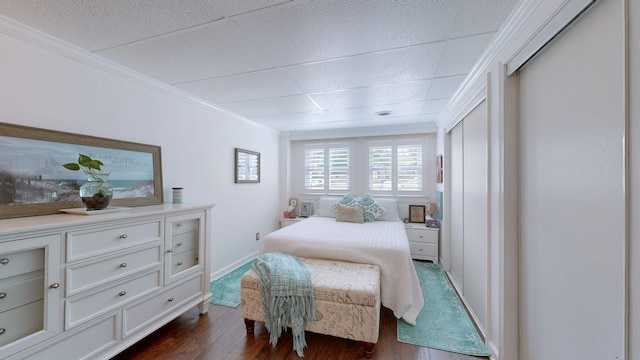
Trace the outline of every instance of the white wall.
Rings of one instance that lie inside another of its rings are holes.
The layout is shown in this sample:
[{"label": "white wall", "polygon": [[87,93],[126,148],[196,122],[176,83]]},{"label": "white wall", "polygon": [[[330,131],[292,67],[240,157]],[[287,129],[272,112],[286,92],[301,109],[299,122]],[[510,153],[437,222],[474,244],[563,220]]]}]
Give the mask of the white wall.
[{"label": "white wall", "polygon": [[[171,202],[171,186],[184,186],[185,202],[214,203],[212,237],[212,273],[217,273],[246,259],[257,251],[260,243],[255,241],[255,232],[265,234],[277,228],[280,211],[278,205],[278,173],[279,163],[278,134],[272,130],[260,127],[187,97],[159,83],[139,75],[119,68],[70,46],[0,19],[0,121],[34,127],[84,134],[161,146],[164,194],[165,202]],[[262,167],[260,184],[233,184],[233,156],[235,146],[261,152]]]},{"label": "white wall", "polygon": [[625,134],[624,95],[624,49],[622,15],[622,1],[601,1],[531,61],[520,73],[520,272],[520,330],[521,359],[579,358],[584,359],[623,359],[625,352],[625,203],[623,138]]}]

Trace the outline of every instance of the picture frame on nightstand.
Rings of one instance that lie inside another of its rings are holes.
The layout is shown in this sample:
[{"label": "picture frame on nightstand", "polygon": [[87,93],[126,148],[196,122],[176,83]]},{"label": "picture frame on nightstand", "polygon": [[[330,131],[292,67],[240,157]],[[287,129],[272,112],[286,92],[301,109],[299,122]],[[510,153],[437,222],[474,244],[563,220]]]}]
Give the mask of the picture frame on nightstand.
[{"label": "picture frame on nightstand", "polygon": [[300,211],[299,216],[302,217],[307,217],[311,216],[312,203],[310,202],[301,202],[300,205]]},{"label": "picture frame on nightstand", "polygon": [[426,206],[424,205],[409,205],[409,222],[412,223],[425,223]]}]

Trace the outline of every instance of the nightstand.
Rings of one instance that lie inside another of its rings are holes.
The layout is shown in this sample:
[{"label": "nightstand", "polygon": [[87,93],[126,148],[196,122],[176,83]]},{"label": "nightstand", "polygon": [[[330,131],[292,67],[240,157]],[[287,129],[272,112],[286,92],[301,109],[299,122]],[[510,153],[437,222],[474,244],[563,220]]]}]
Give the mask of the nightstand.
[{"label": "nightstand", "polygon": [[439,244],[438,239],[439,228],[429,228],[422,224],[405,224],[405,228],[409,243],[411,255],[413,259],[425,260],[429,260],[436,264],[438,263]]},{"label": "nightstand", "polygon": [[307,218],[301,217],[297,217],[295,218],[283,218],[280,222],[281,228],[291,225],[299,221],[306,219]]}]

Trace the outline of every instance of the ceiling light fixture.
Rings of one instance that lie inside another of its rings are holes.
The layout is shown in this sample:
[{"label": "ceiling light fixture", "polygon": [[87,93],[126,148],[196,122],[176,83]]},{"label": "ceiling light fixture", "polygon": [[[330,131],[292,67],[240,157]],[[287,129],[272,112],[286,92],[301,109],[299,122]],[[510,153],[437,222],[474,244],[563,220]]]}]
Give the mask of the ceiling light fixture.
[{"label": "ceiling light fixture", "polygon": [[375,113],[376,116],[380,116],[381,117],[390,115],[392,112],[388,110],[382,110],[384,111],[379,111]]}]

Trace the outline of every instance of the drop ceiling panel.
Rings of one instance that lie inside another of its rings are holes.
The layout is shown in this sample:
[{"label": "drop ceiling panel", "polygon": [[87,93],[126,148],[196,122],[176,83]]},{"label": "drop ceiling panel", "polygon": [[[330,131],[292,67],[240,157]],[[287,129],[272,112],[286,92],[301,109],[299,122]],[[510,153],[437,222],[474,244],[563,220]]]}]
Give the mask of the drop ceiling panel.
[{"label": "drop ceiling panel", "polygon": [[1,0],[0,5],[0,13],[6,16],[27,24],[44,32],[91,51],[102,49],[184,29],[221,19],[222,15],[215,7],[213,2],[206,0],[177,1],[171,0],[140,1],[102,0],[97,1],[85,0]]},{"label": "drop ceiling panel", "polygon": [[518,1],[519,0],[484,0],[482,1],[471,1],[465,2],[464,6],[457,8],[456,13],[456,24],[451,30],[449,37],[453,38],[497,31]]},{"label": "drop ceiling panel", "polygon": [[186,32],[180,32],[98,52],[98,54],[126,66],[171,84],[179,83],[272,68],[277,64],[274,58],[266,54],[259,48],[253,45],[233,23],[227,20],[222,20],[209,25]]},{"label": "drop ceiling panel", "polygon": [[249,118],[261,116],[311,112],[316,112],[321,110],[306,95],[299,95],[297,96],[292,96],[271,98],[229,103],[222,103],[222,106]]},{"label": "drop ceiling panel", "polygon": [[303,91],[293,82],[279,70],[268,70],[266,71],[252,72],[239,75],[216,78],[205,80],[186,83],[175,85],[179,88],[215,103],[222,103],[243,101],[274,97],[278,97],[303,94]]},{"label": "drop ceiling panel", "polygon": [[219,0],[214,2],[215,6],[223,13],[225,17],[229,17],[241,14],[259,10],[285,3],[292,1],[290,0],[271,0],[267,1],[263,0],[245,0],[239,1],[235,0],[221,1]]},{"label": "drop ceiling panel", "polygon": [[466,74],[470,71],[493,37],[494,33],[483,34],[454,39],[448,41],[444,50],[436,72],[436,77],[441,77]]},{"label": "drop ceiling panel", "polygon": [[378,105],[395,104],[408,102],[423,101],[426,97],[428,90],[430,80],[384,85],[344,90],[334,91],[309,95],[323,110],[329,110]]},{"label": "drop ceiling panel", "polygon": [[444,42],[433,43],[343,58],[288,67],[282,69],[306,92],[311,93],[378,85],[428,79],[432,77],[444,47]]},{"label": "drop ceiling panel", "polygon": [[234,21],[251,36],[255,41],[279,55],[284,63],[288,65],[339,58],[354,55],[438,41],[448,38],[449,27],[454,26],[455,14],[459,2],[436,2],[432,1],[402,2],[381,1],[369,2],[345,1],[313,1],[299,3],[293,6],[273,7],[258,13],[251,13],[236,17]]},{"label": "drop ceiling panel", "polygon": [[[446,105],[515,5],[517,0],[324,1],[300,0],[192,0],[186,1],[164,0],[1,0],[0,14],[178,88],[253,121],[285,131],[373,126],[433,121]],[[392,116],[375,118],[374,112],[390,109]]]},{"label": "drop ceiling panel", "polygon": [[447,99],[454,95],[455,92],[462,82],[466,77],[466,75],[461,75],[457,76],[453,76],[440,78],[435,78],[432,82],[427,99],[428,100],[443,99]]},{"label": "drop ceiling panel", "polygon": [[[316,127],[320,124],[325,124],[321,126],[332,126],[330,124],[348,127],[359,127],[370,126],[371,124],[384,125],[396,125],[410,119],[415,119],[419,119],[432,121],[436,117],[432,115],[426,115],[421,113],[423,105],[422,101],[414,103],[406,103],[389,106],[364,107],[358,108],[308,113],[282,114],[278,115],[255,117],[250,118],[250,120],[284,131],[293,131],[293,127],[299,130],[302,127],[308,126],[312,124]],[[374,115],[377,111],[388,110],[392,111],[391,115],[384,117],[378,117]]]},{"label": "drop ceiling panel", "polygon": [[428,114],[435,115],[439,114],[445,107],[448,103],[450,99],[440,99],[438,100],[429,100],[424,102],[423,105],[422,109],[421,114],[426,115]]}]

